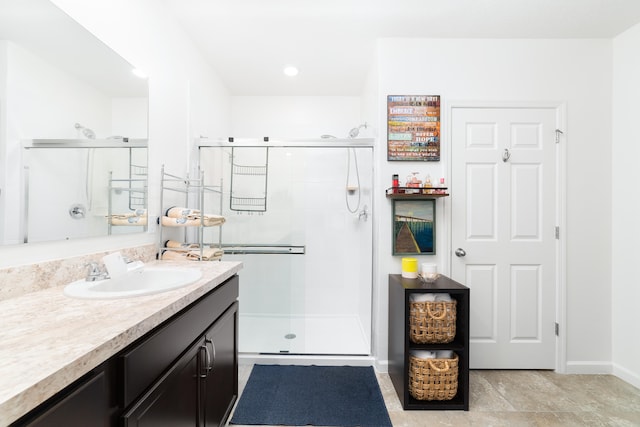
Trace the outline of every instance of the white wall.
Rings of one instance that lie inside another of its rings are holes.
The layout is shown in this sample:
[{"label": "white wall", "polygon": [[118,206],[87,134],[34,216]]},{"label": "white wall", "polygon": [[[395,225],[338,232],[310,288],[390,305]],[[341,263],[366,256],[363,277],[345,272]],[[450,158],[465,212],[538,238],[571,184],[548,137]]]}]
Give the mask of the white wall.
[{"label": "white wall", "polygon": [[[338,138],[347,138],[350,130],[362,124],[360,97],[338,96],[233,96],[232,100],[231,135],[217,135],[218,136],[250,137],[261,138],[267,136],[273,138],[319,138],[324,134],[332,135]],[[368,136],[364,130],[359,137]]]},{"label": "white wall", "polygon": [[[54,0],[53,2],[133,65],[147,72],[149,76],[149,167],[150,175],[149,200],[150,214],[159,213],[159,173],[161,164],[165,163],[176,173],[186,172],[190,153],[192,131],[206,131],[216,135],[228,133],[230,115],[228,93],[211,67],[203,59],[184,32],[175,22],[167,11],[152,0],[144,0],[133,2],[122,0]],[[48,244],[12,246],[0,248],[0,265],[7,266],[24,264],[73,255],[112,249],[123,245],[142,244],[155,241],[155,235],[150,233],[134,237],[115,237],[91,240],[90,245],[83,241]],[[202,93],[202,98],[191,94]]]},{"label": "white wall", "polygon": [[637,218],[640,207],[640,191],[637,186],[640,181],[640,170],[635,164],[640,158],[640,129],[637,124],[640,113],[640,82],[637,78],[640,74],[640,25],[636,25],[615,39],[613,43],[613,136],[612,224],[612,245],[613,261],[612,266],[613,300],[612,308],[613,316],[613,373],[640,388],[640,344],[637,327],[640,323],[640,311],[637,306],[640,299],[640,281],[637,267],[640,256],[640,248],[636,239],[640,236],[640,223]]},{"label": "white wall", "polygon": [[[567,230],[563,230],[567,246],[567,325],[560,325],[567,335],[568,371],[606,371],[611,369],[611,285],[611,242],[610,176],[611,172],[611,72],[612,49],[610,40],[476,40],[454,39],[387,39],[379,41],[379,123],[386,121],[386,96],[397,94],[438,94],[442,96],[442,145],[448,144],[448,120],[446,106],[454,101],[488,101],[492,102],[553,101],[566,102],[568,117],[565,131],[567,148]],[[402,177],[412,170],[429,171],[432,177],[447,174],[446,167],[449,160],[446,156],[436,165],[426,165],[413,162],[382,162],[379,174],[384,184],[396,172]],[[380,261],[377,273],[378,286],[385,290],[388,272],[400,272],[399,258],[390,257],[385,251],[391,244],[391,231],[382,226],[378,237]],[[379,336],[386,336],[386,294],[382,291],[377,313],[380,325]],[[378,214],[382,218],[391,216],[391,204],[382,202]],[[378,342],[377,355],[382,359],[386,354],[386,342]],[[381,159],[386,157],[384,141],[381,137],[378,154]],[[440,253],[436,256],[440,265],[446,264],[447,254]],[[446,238],[438,226],[438,239]]]}]

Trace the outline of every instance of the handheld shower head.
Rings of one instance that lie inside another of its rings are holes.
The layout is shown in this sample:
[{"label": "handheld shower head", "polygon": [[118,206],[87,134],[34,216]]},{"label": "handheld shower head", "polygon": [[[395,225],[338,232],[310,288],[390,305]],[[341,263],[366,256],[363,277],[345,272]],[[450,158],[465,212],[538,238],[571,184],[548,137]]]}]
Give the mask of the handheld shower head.
[{"label": "handheld shower head", "polygon": [[355,128],[352,128],[349,132],[349,138],[356,138],[359,134],[361,128],[365,128],[365,130],[368,126],[366,122]]}]

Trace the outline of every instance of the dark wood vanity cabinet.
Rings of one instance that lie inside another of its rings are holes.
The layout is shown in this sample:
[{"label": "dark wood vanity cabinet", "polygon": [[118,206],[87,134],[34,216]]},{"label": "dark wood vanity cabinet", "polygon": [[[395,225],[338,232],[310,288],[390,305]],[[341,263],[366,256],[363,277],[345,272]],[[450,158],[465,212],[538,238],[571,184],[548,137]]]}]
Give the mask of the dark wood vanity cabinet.
[{"label": "dark wood vanity cabinet", "polygon": [[237,303],[234,303],[192,346],[187,349],[151,387],[148,391],[141,396],[123,416],[123,427],[137,426],[164,427],[189,425],[201,427],[219,426],[223,425],[237,397],[237,366],[236,349]]},{"label": "dark wood vanity cabinet", "polygon": [[48,427],[124,426],[181,427],[186,425],[205,427],[224,425],[238,396],[238,365],[237,348],[239,280],[234,276],[147,334],[21,419],[11,426]]},{"label": "dark wood vanity cabinet", "polygon": [[110,380],[110,364],[106,363],[95,369],[68,387],[46,403],[29,414],[11,425],[12,426],[47,427],[61,426],[70,427],[83,427],[87,426],[108,427],[115,423],[116,418],[115,393]]}]

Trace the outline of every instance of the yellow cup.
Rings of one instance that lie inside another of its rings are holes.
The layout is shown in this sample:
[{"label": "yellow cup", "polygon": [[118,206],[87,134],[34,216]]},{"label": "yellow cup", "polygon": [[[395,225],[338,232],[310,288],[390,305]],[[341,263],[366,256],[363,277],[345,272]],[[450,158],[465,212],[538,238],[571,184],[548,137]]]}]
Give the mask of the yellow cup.
[{"label": "yellow cup", "polygon": [[405,278],[413,279],[417,278],[418,274],[418,260],[415,258],[402,258],[402,277]]}]

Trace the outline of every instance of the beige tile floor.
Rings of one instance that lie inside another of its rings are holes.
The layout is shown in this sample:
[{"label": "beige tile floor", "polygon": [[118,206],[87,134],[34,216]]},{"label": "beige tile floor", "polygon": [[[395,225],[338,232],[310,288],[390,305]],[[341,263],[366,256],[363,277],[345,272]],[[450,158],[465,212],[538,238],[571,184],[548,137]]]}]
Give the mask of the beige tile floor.
[{"label": "beige tile floor", "polygon": [[[470,411],[403,411],[388,374],[381,373],[377,375],[393,427],[448,426],[507,426],[511,427],[528,426],[640,426],[640,390],[613,376],[607,375],[563,375],[548,371],[499,371],[483,370],[470,372]],[[239,367],[239,385],[241,393],[253,367],[244,365]]]}]

